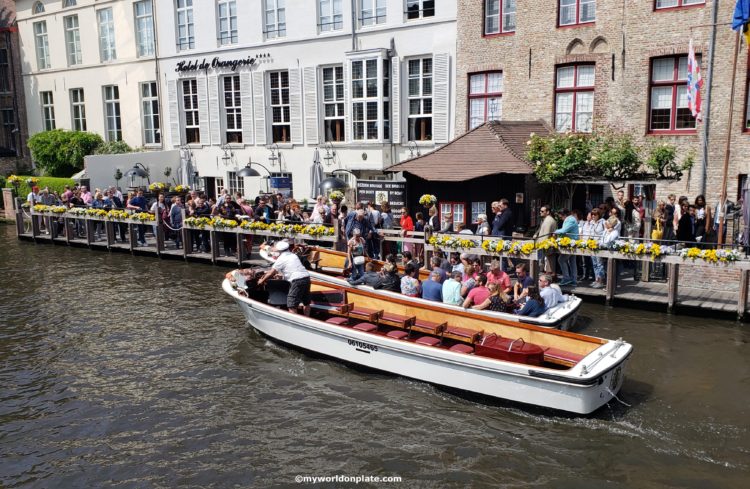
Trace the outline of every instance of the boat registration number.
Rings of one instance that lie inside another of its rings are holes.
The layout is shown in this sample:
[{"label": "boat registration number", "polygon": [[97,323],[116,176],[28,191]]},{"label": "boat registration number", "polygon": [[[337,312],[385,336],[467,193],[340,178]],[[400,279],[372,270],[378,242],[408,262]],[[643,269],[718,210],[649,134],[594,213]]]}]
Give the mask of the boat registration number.
[{"label": "boat registration number", "polygon": [[378,346],[363,342],[355,340],[349,339],[347,343],[351,346],[354,346],[356,350],[362,352],[366,353],[377,352],[378,350]]}]

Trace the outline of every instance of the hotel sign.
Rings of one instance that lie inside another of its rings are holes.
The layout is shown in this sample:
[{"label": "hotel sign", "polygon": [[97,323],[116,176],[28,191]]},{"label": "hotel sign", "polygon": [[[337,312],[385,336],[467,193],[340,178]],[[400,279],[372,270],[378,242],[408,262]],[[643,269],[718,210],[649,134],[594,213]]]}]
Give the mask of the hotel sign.
[{"label": "hotel sign", "polygon": [[179,73],[184,73],[200,71],[206,72],[210,69],[218,70],[223,69],[228,69],[233,72],[242,67],[253,67],[256,63],[256,58],[249,56],[245,58],[223,60],[218,57],[214,57],[209,63],[205,57],[201,61],[195,60],[179,61],[176,66],[175,71]]}]

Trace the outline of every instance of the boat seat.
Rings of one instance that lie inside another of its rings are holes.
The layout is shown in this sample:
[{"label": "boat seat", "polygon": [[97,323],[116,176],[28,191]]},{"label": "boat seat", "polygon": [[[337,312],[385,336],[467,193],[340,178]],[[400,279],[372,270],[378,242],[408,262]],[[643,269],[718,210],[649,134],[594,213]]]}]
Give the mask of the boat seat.
[{"label": "boat seat", "polygon": [[383,313],[379,319],[379,323],[385,325],[396,327],[402,329],[408,329],[416,321],[416,317],[412,316],[410,317],[387,312],[383,312]]},{"label": "boat seat", "polygon": [[544,350],[544,360],[548,362],[571,367],[575,365],[583,359],[585,355],[576,354],[571,352],[550,347]]},{"label": "boat seat", "polygon": [[348,324],[348,318],[344,317],[331,317],[326,320],[327,323],[343,326],[344,326]]},{"label": "boat seat", "polygon": [[326,306],[340,306],[345,303],[345,292],[341,291],[316,291],[311,293],[311,302],[317,305]]},{"label": "boat seat", "polygon": [[477,331],[472,329],[462,328],[453,326],[449,326],[444,329],[443,335],[445,338],[449,338],[458,341],[471,344],[475,343],[482,335],[484,331]]},{"label": "boat seat", "polygon": [[474,348],[471,346],[464,344],[459,343],[449,348],[450,351],[461,353],[468,354],[474,353]]},{"label": "boat seat", "polygon": [[386,336],[390,337],[391,338],[402,340],[408,337],[408,333],[404,331],[398,330],[394,330],[389,332]]},{"label": "boat seat", "polygon": [[416,319],[413,325],[411,326],[410,331],[414,331],[428,334],[436,336],[441,335],[447,324],[446,322],[440,323],[436,323],[427,321],[420,319]]},{"label": "boat seat", "polygon": [[364,323],[359,323],[354,326],[353,329],[354,329],[365,332],[373,332],[377,330],[377,326],[375,324],[362,322]]},{"label": "boat seat", "polygon": [[349,309],[348,314],[350,318],[359,319],[369,322],[373,323],[378,321],[384,311],[380,310],[371,309],[358,306],[352,304],[353,308]]},{"label": "boat seat", "polygon": [[268,304],[272,306],[281,307],[281,306],[286,307],[287,303],[287,299],[291,283],[284,280],[268,280],[266,283],[266,289],[268,293]]},{"label": "boat seat", "polygon": [[438,338],[430,336],[422,336],[416,340],[416,343],[419,344],[429,346],[436,346],[440,344],[441,340]]},{"label": "boat seat", "polygon": [[329,309],[328,308],[328,313],[334,315],[347,317],[350,310],[355,306],[352,302],[347,304],[342,304],[338,306],[335,306]]}]

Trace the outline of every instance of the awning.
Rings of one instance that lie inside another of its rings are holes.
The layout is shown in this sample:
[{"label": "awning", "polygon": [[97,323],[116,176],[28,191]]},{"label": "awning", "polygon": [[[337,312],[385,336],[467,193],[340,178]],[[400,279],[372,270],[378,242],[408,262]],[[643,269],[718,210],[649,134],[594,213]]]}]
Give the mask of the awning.
[{"label": "awning", "polygon": [[527,151],[527,143],[532,133],[547,135],[553,132],[543,120],[535,121],[490,121],[478,127],[430,153],[387,168],[386,172],[406,172],[428,181],[453,181],[458,182],[501,173],[520,174],[531,174],[533,170],[530,164],[525,161],[525,155]]}]

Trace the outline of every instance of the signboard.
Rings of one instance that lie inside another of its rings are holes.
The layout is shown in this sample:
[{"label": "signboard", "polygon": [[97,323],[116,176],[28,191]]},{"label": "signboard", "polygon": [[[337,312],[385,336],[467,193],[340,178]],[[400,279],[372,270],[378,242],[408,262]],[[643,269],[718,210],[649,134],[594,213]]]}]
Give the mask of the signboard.
[{"label": "signboard", "polygon": [[401,208],[406,205],[406,181],[376,180],[357,180],[357,202],[375,202],[378,206],[383,202],[388,202],[395,218],[400,218]]},{"label": "signboard", "polygon": [[280,192],[285,198],[289,198],[292,196],[293,186],[293,182],[291,173],[272,173],[269,178],[270,182],[270,192],[275,194]]},{"label": "signboard", "polygon": [[181,60],[176,63],[175,71],[179,73],[188,73],[198,71],[203,71],[207,73],[209,69],[218,70],[227,69],[234,72],[239,68],[246,67],[251,68],[258,63],[258,58],[268,58],[269,54],[261,54],[256,57],[248,56],[244,58],[226,59],[222,59],[218,56],[208,61],[207,58],[188,60]]}]

